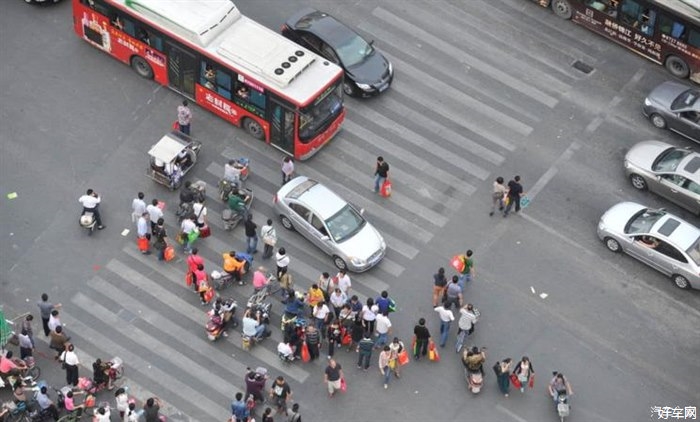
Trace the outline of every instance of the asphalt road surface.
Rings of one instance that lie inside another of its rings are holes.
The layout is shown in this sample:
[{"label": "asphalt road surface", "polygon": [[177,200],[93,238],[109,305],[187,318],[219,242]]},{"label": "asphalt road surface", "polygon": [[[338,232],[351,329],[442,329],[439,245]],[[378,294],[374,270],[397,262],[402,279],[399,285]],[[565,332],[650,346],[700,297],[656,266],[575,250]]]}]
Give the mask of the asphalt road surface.
[{"label": "asphalt road surface", "polygon": [[[136,75],[128,68],[84,43],[72,33],[69,1],[50,7],[33,7],[16,0],[5,3],[0,18],[0,146],[0,234],[0,302],[8,316],[37,311],[35,302],[43,291],[63,305],[62,316],[86,369],[93,358],[119,356],[126,364],[126,383],[139,401],[156,394],[166,402],[165,412],[174,420],[225,421],[233,394],[244,387],[244,368],[263,366],[289,380],[305,420],[440,420],[537,421],[558,420],[544,389],[554,369],[564,372],[574,386],[571,421],[648,421],[652,406],[699,406],[700,294],[676,289],[668,279],[627,256],[610,254],[594,233],[599,217],[610,206],[625,199],[666,208],[697,224],[698,219],[654,195],[636,192],[624,177],[622,158],[629,147],[640,140],[661,139],[677,145],[690,145],[678,136],[655,130],[640,114],[641,101],[653,86],[670,78],[663,69],[525,0],[473,1],[237,2],[243,13],[275,29],[295,10],[306,4],[328,11],[369,37],[392,61],[397,75],[391,88],[377,99],[346,99],[347,119],[340,134],[311,160],[297,164],[297,173],[314,177],[363,209],[388,242],[387,257],[372,271],[352,276],[353,289],[363,300],[387,289],[400,307],[391,317],[396,335],[409,345],[416,320],[425,316],[435,337],[440,326],[430,300],[432,274],[458,252],[474,249],[477,275],[464,294],[483,314],[470,344],[488,347],[486,387],[476,398],[467,391],[462,369],[453,349],[456,323],[440,363],[411,362],[385,391],[373,356],[370,372],[357,371],[355,352],[336,353],[348,379],[348,392],[328,401],[322,379],[325,357],[315,363],[284,365],[276,358],[281,304],[273,300],[273,337],[249,352],[242,350],[238,332],[211,344],[205,337],[205,309],[185,286],[183,254],[167,265],[137,251],[130,215],[130,201],[139,190],[166,202],[167,230],[176,234],[176,195],[145,177],[148,149],[170,126],[182,97]],[[282,154],[195,106],[191,133],[204,143],[203,154],[191,177],[206,181],[212,236],[198,243],[208,271],[219,267],[221,251],[244,248],[243,228],[224,232],[215,187],[227,159],[246,155],[252,162],[248,185],[256,194],[252,215],[259,225],[274,215],[271,200],[279,185]],[[322,271],[333,272],[332,261],[296,233],[284,231],[275,219],[280,241],[292,258],[290,267],[298,287],[307,289]],[[490,368],[498,358],[530,356],[536,371],[535,389],[506,398],[499,394]],[[488,217],[491,183],[498,175],[508,179],[519,173],[532,204],[519,215]],[[78,227],[79,197],[90,186],[103,195],[102,214],[107,228],[89,237]],[[371,193],[373,166],[378,154],[390,162],[394,193],[388,201]],[[38,359],[45,377],[56,386],[64,379],[59,366],[43,354]],[[245,302],[252,288],[234,286],[221,294]],[[578,59],[595,69],[586,75],[571,66]],[[49,352],[41,334],[38,351]]]}]

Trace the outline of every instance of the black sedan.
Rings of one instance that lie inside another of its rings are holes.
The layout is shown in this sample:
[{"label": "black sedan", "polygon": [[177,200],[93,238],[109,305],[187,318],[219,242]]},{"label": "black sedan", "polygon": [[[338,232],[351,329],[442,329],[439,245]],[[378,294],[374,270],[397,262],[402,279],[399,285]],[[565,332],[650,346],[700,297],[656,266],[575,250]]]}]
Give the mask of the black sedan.
[{"label": "black sedan", "polygon": [[310,8],[305,8],[288,19],[281,29],[282,34],[286,37],[326,58],[342,67],[345,72],[344,93],[351,96],[370,96],[379,94],[389,87],[393,78],[393,69],[391,63],[379,52],[373,46],[373,41],[368,42],[353,30],[330,15]]}]

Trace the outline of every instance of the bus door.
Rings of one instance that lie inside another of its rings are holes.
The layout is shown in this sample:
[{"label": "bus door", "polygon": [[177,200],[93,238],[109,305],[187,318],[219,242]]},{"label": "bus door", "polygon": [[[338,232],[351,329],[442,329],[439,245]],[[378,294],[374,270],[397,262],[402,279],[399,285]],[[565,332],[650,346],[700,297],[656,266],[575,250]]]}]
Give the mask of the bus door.
[{"label": "bus door", "polygon": [[169,86],[177,91],[183,93],[186,97],[194,98],[195,94],[195,80],[197,72],[197,62],[196,57],[178,46],[170,42],[166,42],[166,53],[168,57],[168,72]]},{"label": "bus door", "polygon": [[271,118],[271,127],[270,140],[272,145],[294,156],[294,128],[295,112],[279,102],[275,98],[271,98],[272,113]]}]

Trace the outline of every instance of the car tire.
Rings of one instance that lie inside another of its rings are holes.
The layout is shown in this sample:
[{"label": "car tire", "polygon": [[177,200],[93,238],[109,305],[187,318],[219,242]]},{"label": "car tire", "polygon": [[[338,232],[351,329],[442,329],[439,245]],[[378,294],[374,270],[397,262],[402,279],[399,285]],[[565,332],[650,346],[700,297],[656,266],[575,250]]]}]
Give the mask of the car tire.
[{"label": "car tire", "polygon": [[345,261],[343,259],[336,255],[334,255],[333,258],[334,265],[340,270],[347,270],[347,265]]},{"label": "car tire", "polygon": [[133,56],[131,59],[131,66],[134,71],[140,76],[146,79],[153,79],[154,75],[152,68],[148,62],[143,58],[139,56]]},{"label": "car tire", "polygon": [[281,223],[284,228],[288,230],[294,230],[294,227],[290,219],[289,218],[283,215],[280,215]]},{"label": "car tire", "polygon": [[686,277],[683,276],[678,274],[672,275],[672,279],[674,283],[678,288],[683,289],[688,289],[690,288],[690,284]]},{"label": "car tire", "polygon": [[648,187],[647,183],[643,177],[637,174],[632,174],[631,176],[630,174],[630,179],[632,186],[638,190],[643,191],[647,190],[649,188]]},{"label": "car tire", "polygon": [[343,90],[346,96],[355,97],[358,95],[358,89],[354,82],[346,77],[343,82]]},{"label": "car tire", "polygon": [[649,116],[650,122],[651,120],[652,125],[659,129],[664,129],[667,127],[667,123],[664,117],[657,113],[654,113]]},{"label": "car tire", "polygon": [[673,55],[671,55],[666,58],[665,65],[666,69],[674,76],[678,78],[683,79],[688,78],[690,71],[688,66],[686,62],[682,59]]},{"label": "car tire", "polygon": [[604,242],[607,248],[611,251],[616,253],[621,251],[621,247],[618,241],[610,237],[605,237]]},{"label": "car tire", "polygon": [[570,4],[568,0],[552,0],[551,7],[554,13],[559,17],[563,19],[568,20],[572,18],[573,12]]},{"label": "car tire", "polygon": [[256,139],[260,140],[264,139],[265,133],[262,127],[258,122],[251,118],[244,118],[243,123],[244,128],[250,135]]}]

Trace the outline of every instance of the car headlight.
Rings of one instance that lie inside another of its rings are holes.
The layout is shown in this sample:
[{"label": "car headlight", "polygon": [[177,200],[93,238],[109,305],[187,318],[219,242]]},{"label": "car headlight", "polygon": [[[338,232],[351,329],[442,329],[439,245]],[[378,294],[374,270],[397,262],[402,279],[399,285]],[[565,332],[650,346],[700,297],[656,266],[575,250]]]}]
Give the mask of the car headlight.
[{"label": "car headlight", "polygon": [[392,75],[393,73],[393,66],[391,62],[389,62],[388,65],[389,70],[389,74]]},{"label": "car headlight", "polygon": [[371,85],[367,84],[360,83],[356,83],[357,86],[364,91],[370,91],[373,89]]},{"label": "car headlight", "polygon": [[353,265],[357,267],[361,267],[365,266],[367,262],[365,259],[354,257],[350,257],[350,260]]},{"label": "car headlight", "polygon": [[644,105],[648,107],[649,105],[650,107],[652,103],[651,102],[648,98],[645,98],[644,101]]},{"label": "car headlight", "polygon": [[628,168],[630,167],[630,163],[626,160],[624,162],[624,168]]}]

